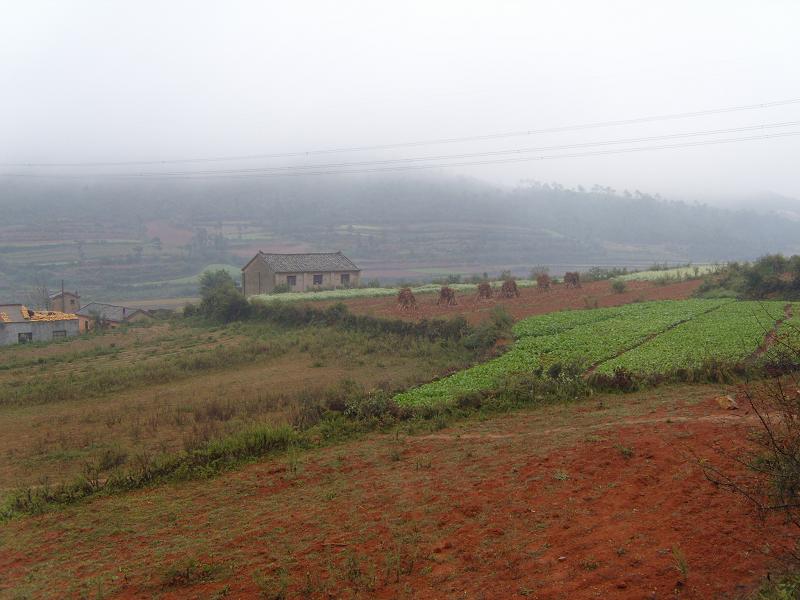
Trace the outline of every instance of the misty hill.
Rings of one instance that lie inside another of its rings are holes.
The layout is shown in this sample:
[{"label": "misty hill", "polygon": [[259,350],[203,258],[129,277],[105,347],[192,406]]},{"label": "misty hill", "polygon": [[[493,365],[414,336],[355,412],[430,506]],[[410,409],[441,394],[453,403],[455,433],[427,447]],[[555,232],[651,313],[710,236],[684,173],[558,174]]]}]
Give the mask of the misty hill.
[{"label": "misty hill", "polygon": [[[575,266],[608,265],[646,266],[654,262],[698,262],[752,259],[769,252],[800,252],[800,224],[782,216],[671,201],[638,192],[618,192],[607,188],[567,189],[557,185],[532,183],[506,189],[470,179],[439,176],[391,177],[362,176],[305,178],[181,180],[8,180],[0,182],[0,201],[4,216],[0,246],[0,289],[18,292],[37,275],[51,280],[65,278],[101,297],[147,296],[152,292],[191,293],[192,276],[209,263],[238,265],[258,248],[277,251],[344,250],[364,268],[366,277],[414,279],[448,271],[477,272],[512,268],[523,274],[533,265],[552,265],[554,271]],[[167,289],[157,283],[171,281]]]}]

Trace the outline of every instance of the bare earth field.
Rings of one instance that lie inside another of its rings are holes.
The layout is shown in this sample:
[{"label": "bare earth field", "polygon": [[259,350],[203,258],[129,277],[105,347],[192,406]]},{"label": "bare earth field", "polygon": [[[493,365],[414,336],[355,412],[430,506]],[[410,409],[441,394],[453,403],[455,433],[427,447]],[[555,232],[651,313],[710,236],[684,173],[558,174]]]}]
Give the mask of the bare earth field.
[{"label": "bare earth field", "polygon": [[[220,477],[97,500],[42,516],[12,520],[0,530],[0,593],[6,597],[203,598],[241,597],[380,598],[740,598],[780,563],[789,531],[779,522],[758,522],[748,504],[707,482],[695,457],[707,457],[725,469],[736,469],[711,448],[739,448],[754,420],[746,411],[722,411],[713,400],[720,386],[678,386],[634,394],[601,396],[576,404],[553,406],[480,420],[425,434],[375,434],[361,440],[279,460],[269,460]],[[682,584],[675,556],[685,556],[688,575]]]},{"label": "bare earth field", "polygon": [[437,306],[438,294],[421,294],[417,296],[418,309],[414,311],[399,310],[395,297],[347,299],[346,304],[352,312],[387,318],[402,318],[412,320],[420,320],[424,318],[445,318],[462,314],[470,323],[476,323],[488,318],[494,306],[502,306],[517,320],[526,317],[566,309],[582,309],[595,306],[602,307],[616,306],[637,301],[652,300],[685,299],[701,284],[700,279],[662,285],[651,282],[627,282],[625,293],[613,293],[608,280],[588,283],[577,289],[556,285],[548,293],[532,288],[520,288],[519,298],[505,299],[495,298],[491,300],[478,301],[475,294],[457,294],[458,306]]}]

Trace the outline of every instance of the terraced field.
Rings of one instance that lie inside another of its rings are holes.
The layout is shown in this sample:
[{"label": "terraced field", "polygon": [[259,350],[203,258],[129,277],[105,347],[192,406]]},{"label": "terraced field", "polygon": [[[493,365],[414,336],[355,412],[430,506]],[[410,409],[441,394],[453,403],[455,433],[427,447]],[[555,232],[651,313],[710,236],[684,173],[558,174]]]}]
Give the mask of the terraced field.
[{"label": "terraced field", "polygon": [[785,302],[734,302],[722,300],[685,300],[641,303],[619,307],[580,311],[565,311],[525,319],[514,327],[516,342],[510,351],[495,359],[398,395],[395,400],[403,404],[435,404],[452,401],[465,394],[493,389],[512,373],[545,373],[556,365],[573,365],[583,370],[594,369],[602,373],[612,373],[618,366],[642,374],[668,373],[678,369],[695,367],[710,359],[731,363],[741,362],[750,357],[760,348],[778,320],[785,317]]}]

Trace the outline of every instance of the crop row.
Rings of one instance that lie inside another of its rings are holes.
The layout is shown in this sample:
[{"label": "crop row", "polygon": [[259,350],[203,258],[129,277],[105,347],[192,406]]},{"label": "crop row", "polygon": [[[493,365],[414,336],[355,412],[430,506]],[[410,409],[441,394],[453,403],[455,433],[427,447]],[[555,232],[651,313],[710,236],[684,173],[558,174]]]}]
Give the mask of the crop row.
[{"label": "crop row", "polygon": [[696,367],[711,359],[731,363],[740,362],[752,355],[762,343],[767,332],[773,328],[777,319],[783,316],[784,302],[732,302],[716,310],[700,316],[646,342],[640,346],[600,365],[598,372],[611,373],[618,368],[624,368],[635,373],[668,373],[679,369]]},{"label": "crop row", "polygon": [[608,309],[597,309],[589,311],[571,311],[534,317],[521,321],[515,328],[515,333],[519,338],[510,351],[495,359],[398,395],[395,399],[402,404],[435,404],[451,401],[464,394],[492,389],[510,374],[549,369],[554,364],[577,364],[584,368],[613,357],[627,349],[643,342],[649,337],[677,324],[722,306],[724,301],[708,300],[688,300],[641,303]]}]

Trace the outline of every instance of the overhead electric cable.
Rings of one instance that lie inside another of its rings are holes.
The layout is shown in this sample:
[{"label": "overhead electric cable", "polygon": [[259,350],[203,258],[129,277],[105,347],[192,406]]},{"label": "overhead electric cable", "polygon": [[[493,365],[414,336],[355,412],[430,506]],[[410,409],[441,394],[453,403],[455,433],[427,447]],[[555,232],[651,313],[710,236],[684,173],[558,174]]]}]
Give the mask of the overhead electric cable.
[{"label": "overhead electric cable", "polygon": [[456,154],[415,157],[335,163],[242,168],[238,169],[224,169],[185,171],[139,172],[136,176],[190,175],[211,174],[228,174],[310,170],[319,169],[342,168],[413,163],[434,160],[448,160],[508,155],[585,148],[591,147],[666,140],[693,137],[798,126],[800,121],[781,122],[722,129],[697,131],[657,136],[651,136],[550,146],[521,148]]},{"label": "overhead electric cable", "polygon": [[46,162],[0,163],[1,167],[30,168],[50,168],[136,166],[250,160],[273,158],[287,158],[340,153],[371,151],[488,140],[591,129],[698,117],[735,112],[779,107],[800,103],[800,98],[738,106],[616,120],[489,134],[442,138],[415,141],[300,151],[243,155],[159,160],[123,161],[65,162]]},{"label": "overhead electric cable", "polygon": [[[160,175],[166,179],[240,178],[268,178],[313,175],[331,175],[405,171],[486,165],[505,164],[535,161],[610,155],[705,146],[796,136],[800,135],[800,131],[793,131],[771,134],[680,143],[594,151],[566,154],[546,155],[488,160],[465,161],[452,163],[440,163],[340,170],[305,171],[299,172],[233,174],[222,172],[207,172],[200,174]],[[77,178],[86,179],[86,175],[43,174],[21,173],[3,173],[2,176],[13,177],[54,178]],[[141,175],[131,174],[118,174],[94,175],[94,177],[109,178],[141,178]]]}]

